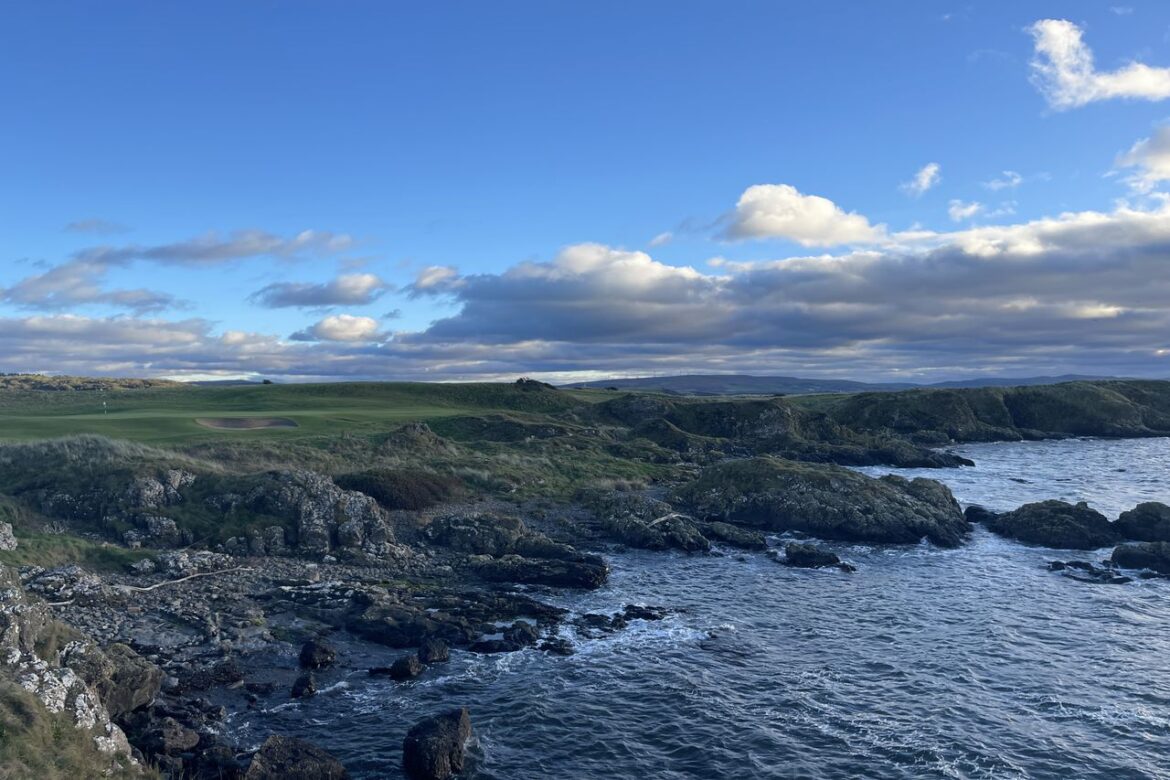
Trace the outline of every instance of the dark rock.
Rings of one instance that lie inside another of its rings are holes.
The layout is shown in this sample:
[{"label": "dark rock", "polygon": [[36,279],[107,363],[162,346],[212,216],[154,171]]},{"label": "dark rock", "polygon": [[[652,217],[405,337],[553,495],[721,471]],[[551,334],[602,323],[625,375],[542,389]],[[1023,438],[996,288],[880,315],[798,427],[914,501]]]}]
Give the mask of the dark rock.
[{"label": "dark rock", "polygon": [[330,666],[335,662],[337,654],[334,648],[319,640],[309,640],[303,646],[299,655],[299,663],[302,668],[309,669],[322,669]]},{"label": "dark rock", "polygon": [[991,511],[980,505],[970,505],[964,511],[964,515],[968,522],[973,523],[986,523],[994,521],[999,515]]},{"label": "dark rock", "polygon": [[476,573],[485,580],[496,582],[506,582],[590,589],[595,589],[603,585],[608,576],[608,568],[602,559],[596,556],[583,556],[577,561],[524,558],[516,555],[510,555],[500,558],[479,561],[475,567]]},{"label": "dark rock", "polygon": [[470,644],[469,651],[482,654],[494,654],[514,652],[523,648],[514,642],[502,639],[492,639],[490,640],[480,640]]},{"label": "dark rock", "polygon": [[421,663],[426,664],[439,663],[448,661],[450,656],[448,644],[440,639],[433,637],[427,637],[420,645],[418,652],[418,658]]},{"label": "dark rock", "polygon": [[1111,560],[1113,564],[1121,568],[1132,569],[1146,569],[1164,575],[1170,575],[1170,542],[1140,542],[1119,545],[1113,551]]},{"label": "dark rock", "polygon": [[1118,532],[1126,539],[1149,542],[1170,542],[1170,506],[1157,502],[1145,502],[1121,514],[1115,524]]},{"label": "dark rock", "polygon": [[326,751],[304,740],[274,735],[268,738],[255,755],[245,776],[246,780],[344,780],[349,776],[341,763]]},{"label": "dark rock", "polygon": [[245,690],[252,694],[264,696],[273,694],[277,688],[274,682],[249,682],[245,684]]},{"label": "dark rock", "polygon": [[100,651],[94,643],[71,643],[62,653],[62,664],[71,667],[97,692],[111,717],[117,718],[151,703],[160,691],[164,672],[160,668],[144,659],[125,644],[112,644]]},{"label": "dark rock", "polygon": [[547,639],[538,646],[540,650],[553,655],[567,656],[573,655],[575,651],[571,642],[565,638],[558,637]]},{"label": "dark rock", "polygon": [[1073,505],[1057,500],[1048,500],[1025,505],[1014,511],[1001,514],[985,521],[988,528],[999,535],[1027,543],[1057,548],[1090,550],[1114,544],[1121,540],[1113,526],[1104,515],[1092,509],[1084,502]]},{"label": "dark rock", "polygon": [[164,717],[156,722],[145,734],[141,742],[144,751],[151,754],[174,755],[189,751],[199,743],[200,738],[197,732],[184,726],[172,717]]},{"label": "dark rock", "polygon": [[1049,571],[1060,572],[1071,579],[1096,584],[1124,584],[1132,582],[1132,577],[1121,575],[1110,565],[1099,567],[1089,562],[1073,560],[1074,561],[1053,561],[1048,564]]},{"label": "dark rock", "polygon": [[517,621],[503,633],[504,640],[522,647],[535,645],[539,641],[540,635],[536,627],[529,623],[521,621]]},{"label": "dark rock", "polygon": [[742,528],[724,522],[714,521],[713,522],[701,523],[698,527],[702,534],[709,539],[742,549],[757,550],[767,549],[766,537],[760,532]]},{"label": "dark rock", "polygon": [[424,668],[417,656],[412,655],[402,657],[396,660],[389,669],[388,676],[395,680],[402,681],[417,677],[423,673]]},{"label": "dark rock", "polygon": [[786,545],[783,563],[789,566],[804,568],[822,568],[833,567],[848,572],[854,571],[854,567],[841,561],[836,554],[810,544],[793,542]]},{"label": "dark rock", "polygon": [[962,542],[970,528],[958,504],[946,487],[936,481],[919,478],[911,481],[891,474],[878,480],[839,466],[803,463],[766,457],[725,462],[705,469],[697,480],[679,490],[678,499],[690,506],[698,517],[772,532],[799,531],[822,538],[855,541],[914,544],[925,538],[941,546],[954,547]]},{"label": "dark rock", "polygon": [[465,744],[472,732],[468,708],[460,708],[419,722],[410,729],[403,743],[403,763],[407,776],[413,780],[446,780],[463,769]]},{"label": "dark rock", "polygon": [[306,672],[298,677],[293,686],[290,694],[292,698],[305,698],[316,694],[317,690],[315,677],[312,672]]},{"label": "dark rock", "polygon": [[622,614],[626,620],[661,621],[670,613],[668,609],[661,607],[638,605],[625,605]]}]

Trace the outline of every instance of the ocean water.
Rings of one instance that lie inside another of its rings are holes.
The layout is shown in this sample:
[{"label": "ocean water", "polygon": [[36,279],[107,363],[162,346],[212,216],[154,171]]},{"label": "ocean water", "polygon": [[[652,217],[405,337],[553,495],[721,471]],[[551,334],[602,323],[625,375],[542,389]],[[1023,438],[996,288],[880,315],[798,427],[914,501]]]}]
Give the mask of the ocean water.
[{"label": "ocean water", "polygon": [[[612,555],[612,582],[596,593],[546,593],[545,597],[576,612],[613,612],[628,603],[662,605],[676,611],[662,622],[639,622],[607,638],[584,638],[566,630],[578,653],[564,659],[529,650],[493,658],[455,651],[451,661],[406,684],[367,678],[365,667],[387,664],[401,653],[340,638],[345,664],[320,678],[324,691],[308,701],[286,702],[279,695],[230,722],[237,735],[257,743],[270,732],[304,735],[339,755],[356,778],[400,778],[401,738],[416,719],[452,706],[469,706],[475,731],[465,778],[501,780],[580,778],[1170,778],[1170,581],[1141,581],[1119,586],[1089,585],[1044,570],[1045,562],[1087,554],[1024,547],[979,530],[961,550],[827,544],[858,568],[855,573],[788,569],[763,554],[690,555],[632,552]],[[922,472],[950,484],[961,501],[1005,509],[1045,497],[1086,500],[1111,516],[1144,500],[1170,500],[1170,439],[1121,442],[1086,440],[965,446],[958,450],[978,462],[973,469]]]}]

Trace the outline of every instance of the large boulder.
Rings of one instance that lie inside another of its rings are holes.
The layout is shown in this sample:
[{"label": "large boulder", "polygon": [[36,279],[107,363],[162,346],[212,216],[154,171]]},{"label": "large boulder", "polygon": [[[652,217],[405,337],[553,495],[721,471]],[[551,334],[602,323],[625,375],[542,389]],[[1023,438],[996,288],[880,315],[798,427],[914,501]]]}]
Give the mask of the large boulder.
[{"label": "large boulder", "polygon": [[612,538],[631,547],[654,550],[677,549],[689,552],[708,551],[711,543],[701,532],[692,518],[677,512],[666,502],[634,493],[617,492],[591,496],[586,499],[599,519],[600,527]]},{"label": "large boulder", "polygon": [[600,557],[583,555],[577,560],[568,560],[525,558],[517,555],[508,555],[501,558],[486,558],[475,561],[474,570],[479,576],[488,581],[589,589],[595,589],[604,584],[608,576],[608,567]]},{"label": "large boulder", "polygon": [[1134,508],[1121,514],[1115,524],[1117,531],[1126,539],[1151,542],[1170,542],[1170,506],[1157,502],[1144,502]]},{"label": "large boulder", "polygon": [[463,770],[465,745],[472,732],[468,708],[464,707],[420,721],[410,729],[403,742],[403,763],[407,776],[412,780],[446,780]]},{"label": "large boulder", "polygon": [[342,764],[328,752],[304,740],[273,735],[266,740],[254,757],[245,776],[245,780],[344,780],[349,776]]},{"label": "large boulder", "polygon": [[320,669],[329,667],[335,662],[337,654],[335,649],[323,641],[317,640],[309,640],[302,647],[298,657],[299,665],[306,669]]},{"label": "large boulder", "polygon": [[1170,542],[1143,542],[1123,544],[1115,548],[1112,554],[1112,561],[1115,566],[1128,569],[1145,569],[1166,575],[1170,575]]},{"label": "large boulder", "polygon": [[725,462],[704,470],[698,479],[679,490],[676,498],[691,508],[696,516],[760,530],[778,532],[795,531],[826,539],[883,543],[915,544],[925,538],[942,547],[959,546],[970,529],[958,503],[943,484],[927,479],[908,480],[894,475],[875,479],[845,468],[826,464],[811,464],[766,457]]},{"label": "large boulder", "polygon": [[62,663],[72,668],[96,691],[112,717],[117,718],[151,703],[160,692],[163,676],[162,669],[143,658],[127,645],[115,643],[100,650],[92,641],[74,641],[66,645],[61,654]]},{"label": "large boulder", "polygon": [[786,545],[784,563],[789,566],[803,568],[839,568],[845,571],[853,571],[853,567],[848,564],[843,563],[835,553],[810,544],[793,542]]},{"label": "large boulder", "polygon": [[1075,505],[1057,500],[1047,500],[1025,505],[1011,512],[996,515],[985,521],[987,527],[999,535],[1027,543],[1055,548],[1091,550],[1115,544],[1122,540],[1117,531],[1104,515],[1092,509],[1084,501]]}]

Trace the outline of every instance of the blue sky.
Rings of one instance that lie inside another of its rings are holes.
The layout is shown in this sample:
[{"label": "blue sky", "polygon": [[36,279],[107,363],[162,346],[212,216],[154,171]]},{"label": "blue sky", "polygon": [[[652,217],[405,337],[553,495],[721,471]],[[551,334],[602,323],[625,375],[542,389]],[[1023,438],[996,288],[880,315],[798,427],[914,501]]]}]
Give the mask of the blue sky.
[{"label": "blue sky", "polygon": [[1170,176],[1170,70],[1170,7],[1153,2],[620,3],[0,2],[0,370],[180,376],[467,378],[532,374],[553,377],[720,371],[935,380],[974,375],[1079,372],[1166,376],[1170,273],[1164,262],[1170,219],[1161,191]]}]

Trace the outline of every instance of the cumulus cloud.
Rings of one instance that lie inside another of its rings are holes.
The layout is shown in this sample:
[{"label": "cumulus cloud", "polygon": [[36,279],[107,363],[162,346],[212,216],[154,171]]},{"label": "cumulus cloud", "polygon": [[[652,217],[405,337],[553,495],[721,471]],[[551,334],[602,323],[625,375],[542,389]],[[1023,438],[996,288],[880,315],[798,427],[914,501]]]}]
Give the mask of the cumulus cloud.
[{"label": "cumulus cloud", "polygon": [[392,289],[392,285],[373,273],[354,273],[340,275],[326,283],[306,283],[284,282],[270,284],[252,294],[249,299],[260,305],[270,308],[292,307],[319,308],[342,305],[366,305],[374,302]]},{"label": "cumulus cloud", "polygon": [[350,236],[326,231],[305,230],[291,237],[283,237],[260,230],[241,230],[225,236],[212,232],[196,238],[170,244],[152,245],[97,246],[83,250],[75,255],[76,259],[114,263],[125,263],[136,260],[146,260],[166,264],[203,266],[212,265],[252,257],[272,257],[286,259],[334,255],[351,249],[354,242]]},{"label": "cumulus cloud", "polygon": [[369,317],[343,314],[327,316],[306,329],[293,334],[290,338],[295,341],[369,342],[377,341],[384,338],[384,334],[380,333],[377,319]]},{"label": "cumulus cloud", "polygon": [[941,167],[938,163],[930,162],[921,168],[910,181],[906,182],[901,185],[902,190],[914,196],[920,196],[938,184],[941,180]]},{"label": "cumulus cloud", "polygon": [[972,218],[982,212],[985,208],[983,204],[978,202],[967,202],[957,199],[953,199],[949,202],[948,209],[948,215],[952,221],[959,222]]},{"label": "cumulus cloud", "polygon": [[1116,164],[1117,169],[1131,168],[1136,170],[1124,179],[1136,190],[1143,193],[1149,193],[1159,184],[1170,179],[1170,126],[1164,125],[1156,129],[1152,136],[1138,141],[1125,153],[1118,157]]},{"label": "cumulus cloud", "polygon": [[886,233],[883,225],[872,226],[864,216],[843,210],[832,201],[824,197],[803,194],[794,187],[786,184],[761,184],[748,187],[738,200],[735,210],[728,217],[729,223],[723,234],[728,239],[784,238],[805,246],[827,246],[873,242],[882,239]]},{"label": "cumulus cloud", "polygon": [[1160,101],[1170,97],[1170,68],[1150,66],[1136,61],[1114,71],[1104,72],[1096,70],[1092,50],[1084,43],[1082,29],[1068,20],[1046,19],[1035,22],[1029,29],[1034,39],[1034,56],[1031,62],[1032,80],[1052,108],[1062,110],[1078,107],[1097,101],[1111,99],[1133,99]]}]

